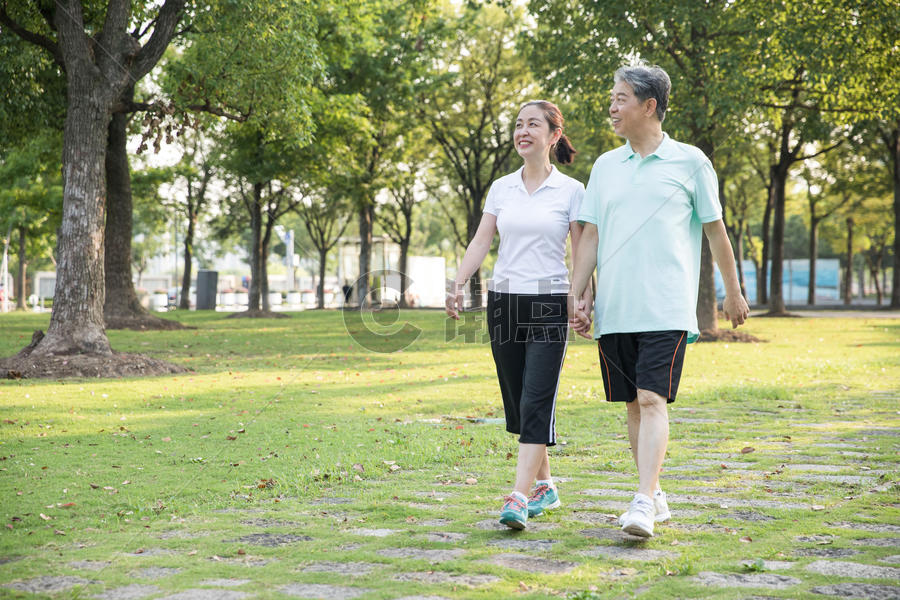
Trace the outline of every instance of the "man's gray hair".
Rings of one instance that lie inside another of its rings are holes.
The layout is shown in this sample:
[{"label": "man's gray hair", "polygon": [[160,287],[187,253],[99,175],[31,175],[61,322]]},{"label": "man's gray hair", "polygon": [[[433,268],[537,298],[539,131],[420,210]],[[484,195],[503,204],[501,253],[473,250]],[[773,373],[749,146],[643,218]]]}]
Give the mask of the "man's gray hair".
[{"label": "man's gray hair", "polygon": [[656,114],[660,122],[664,121],[671,85],[670,76],[659,66],[633,65],[620,67],[615,73],[613,80],[617,83],[624,81],[631,86],[637,98],[642,102],[652,98],[656,100]]}]

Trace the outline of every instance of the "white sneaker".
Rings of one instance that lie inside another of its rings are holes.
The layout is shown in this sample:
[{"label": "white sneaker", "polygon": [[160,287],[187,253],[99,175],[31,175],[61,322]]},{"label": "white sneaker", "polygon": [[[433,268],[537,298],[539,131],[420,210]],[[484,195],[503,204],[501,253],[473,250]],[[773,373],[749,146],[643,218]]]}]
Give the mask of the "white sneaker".
[{"label": "white sneaker", "polygon": [[[665,493],[661,490],[657,490],[654,495],[655,522],[660,523],[667,521],[671,518],[671,513],[668,507]],[[627,511],[619,515],[618,524],[623,527],[625,517],[628,511]]]},{"label": "white sneaker", "polygon": [[666,494],[661,490],[657,490],[654,495],[655,518],[654,519],[656,523],[661,523],[667,521],[672,517],[667,503]]},{"label": "white sneaker", "polygon": [[652,537],[654,524],[655,511],[653,499],[643,494],[638,493],[634,496],[629,509],[625,515],[622,530],[629,534],[641,537]]}]

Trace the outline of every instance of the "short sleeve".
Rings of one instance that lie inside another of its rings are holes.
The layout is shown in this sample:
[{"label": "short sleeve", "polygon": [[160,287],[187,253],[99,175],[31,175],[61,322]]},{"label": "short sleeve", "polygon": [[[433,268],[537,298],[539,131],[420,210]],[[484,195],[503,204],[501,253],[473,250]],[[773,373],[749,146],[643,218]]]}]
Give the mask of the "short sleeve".
[{"label": "short sleeve", "polygon": [[594,163],[588,183],[584,193],[580,208],[577,214],[577,220],[597,225],[598,223],[598,216],[600,193],[600,178],[598,166],[599,160]]},{"label": "short sleeve", "polygon": [[496,182],[491,184],[491,186],[488,192],[483,209],[483,213],[487,213],[498,217],[499,212],[499,208],[497,204],[497,195],[495,192],[496,187]]},{"label": "short sleeve", "polygon": [[722,218],[722,210],[718,195],[718,183],[716,174],[708,158],[703,155],[697,174],[694,180],[693,207],[696,215],[702,224],[716,221]]},{"label": "short sleeve", "polygon": [[578,217],[585,193],[584,187],[581,183],[576,181],[573,185],[570,197],[569,214],[569,222],[579,221]]}]

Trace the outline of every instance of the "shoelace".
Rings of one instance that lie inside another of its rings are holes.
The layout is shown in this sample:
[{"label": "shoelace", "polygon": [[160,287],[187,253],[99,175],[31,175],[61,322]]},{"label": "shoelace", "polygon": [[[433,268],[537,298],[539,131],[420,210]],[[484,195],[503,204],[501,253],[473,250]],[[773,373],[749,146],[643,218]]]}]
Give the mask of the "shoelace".
[{"label": "shoelace", "polygon": [[545,494],[550,490],[549,486],[545,484],[542,484],[535,489],[528,501],[534,501],[538,500]]},{"label": "shoelace", "polygon": [[517,498],[510,495],[505,497],[505,506],[512,503],[515,508],[520,510],[526,508],[526,504]]},{"label": "shoelace", "polygon": [[655,512],[652,501],[648,502],[636,498],[631,501],[630,510],[638,510],[638,511],[652,516]]}]

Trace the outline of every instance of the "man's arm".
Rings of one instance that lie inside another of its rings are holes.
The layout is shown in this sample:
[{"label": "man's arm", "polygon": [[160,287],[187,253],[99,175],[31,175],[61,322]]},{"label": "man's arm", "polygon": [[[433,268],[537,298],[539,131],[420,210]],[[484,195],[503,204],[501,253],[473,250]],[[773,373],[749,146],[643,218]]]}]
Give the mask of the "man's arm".
[{"label": "man's arm", "polygon": [[577,249],[574,253],[571,288],[568,300],[568,306],[570,321],[574,330],[584,337],[591,338],[589,330],[591,307],[587,306],[584,297],[585,290],[589,284],[593,271],[596,266],[598,241],[598,233],[596,225],[589,223],[584,223]]},{"label": "man's arm", "polygon": [[710,250],[722,276],[725,288],[725,298],[723,302],[723,309],[727,319],[731,320],[734,329],[745,322],[749,315],[749,307],[741,292],[735,264],[734,254],[723,221],[718,220],[703,224],[703,230],[709,241]]}]

